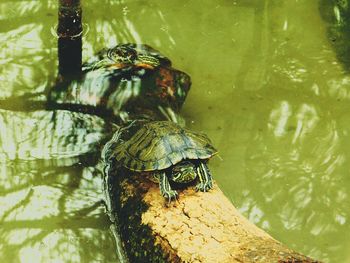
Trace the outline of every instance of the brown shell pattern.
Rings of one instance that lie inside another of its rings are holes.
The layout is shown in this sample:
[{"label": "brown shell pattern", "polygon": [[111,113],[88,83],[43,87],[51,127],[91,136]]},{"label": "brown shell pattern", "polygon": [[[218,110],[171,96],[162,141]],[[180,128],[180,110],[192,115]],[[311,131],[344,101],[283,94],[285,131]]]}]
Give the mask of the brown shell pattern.
[{"label": "brown shell pattern", "polygon": [[115,150],[114,155],[119,162],[125,167],[134,171],[152,171],[165,169],[185,159],[208,159],[217,153],[217,150],[211,145],[211,141],[205,134],[193,132],[193,131],[183,128],[173,122],[167,121],[156,121],[147,123],[134,134],[128,141],[117,146]]}]

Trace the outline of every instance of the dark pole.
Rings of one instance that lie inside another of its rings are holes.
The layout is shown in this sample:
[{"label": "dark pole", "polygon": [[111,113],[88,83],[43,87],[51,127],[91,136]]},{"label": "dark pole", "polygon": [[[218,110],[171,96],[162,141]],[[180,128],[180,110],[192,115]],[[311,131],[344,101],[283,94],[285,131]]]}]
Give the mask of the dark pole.
[{"label": "dark pole", "polygon": [[57,30],[58,38],[58,50],[59,72],[59,77],[65,79],[70,78],[77,75],[81,72],[82,54],[82,12],[80,2],[80,0],[59,0],[58,21],[58,26]]}]

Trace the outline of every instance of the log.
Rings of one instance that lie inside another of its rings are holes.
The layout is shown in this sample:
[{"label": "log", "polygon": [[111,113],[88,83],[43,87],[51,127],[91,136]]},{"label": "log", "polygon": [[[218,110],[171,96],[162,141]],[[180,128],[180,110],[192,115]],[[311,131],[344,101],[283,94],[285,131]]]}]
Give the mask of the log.
[{"label": "log", "polygon": [[168,204],[160,194],[158,185],[150,181],[147,177],[134,174],[120,168],[110,168],[105,176],[105,190],[110,218],[114,223],[121,241],[120,249],[124,251],[130,262],[245,262],[321,262],[300,254],[288,248],[244,218],[224,195],[216,183],[211,191],[205,193],[197,192],[191,186],[179,191],[179,201]]}]

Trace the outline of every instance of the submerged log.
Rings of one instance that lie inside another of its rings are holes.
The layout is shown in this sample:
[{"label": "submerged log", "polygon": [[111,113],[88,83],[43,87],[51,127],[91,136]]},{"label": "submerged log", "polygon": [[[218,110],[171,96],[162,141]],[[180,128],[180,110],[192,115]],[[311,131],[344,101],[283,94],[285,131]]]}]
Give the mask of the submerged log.
[{"label": "submerged log", "polygon": [[214,189],[207,193],[197,192],[191,187],[179,191],[179,200],[168,205],[159,192],[158,185],[139,175],[131,175],[121,169],[113,172],[109,172],[106,176],[105,184],[110,216],[118,230],[125,253],[131,262],[245,262],[319,262],[298,253],[288,248],[244,218],[224,195],[216,183]]}]

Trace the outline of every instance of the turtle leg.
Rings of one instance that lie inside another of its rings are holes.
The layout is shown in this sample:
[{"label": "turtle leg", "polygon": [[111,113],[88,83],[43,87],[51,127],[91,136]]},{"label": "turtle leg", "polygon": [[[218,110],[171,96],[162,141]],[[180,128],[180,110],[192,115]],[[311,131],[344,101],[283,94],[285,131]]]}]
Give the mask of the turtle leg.
[{"label": "turtle leg", "polygon": [[178,198],[178,194],[177,191],[171,189],[171,187],[167,176],[165,172],[162,172],[157,175],[157,176],[159,180],[159,184],[161,195],[170,202],[173,200],[175,200]]},{"label": "turtle leg", "polygon": [[211,174],[209,169],[205,163],[201,162],[200,163],[197,167],[197,173],[199,181],[199,182],[196,186],[196,191],[200,191],[205,192],[213,188],[213,183]]}]

